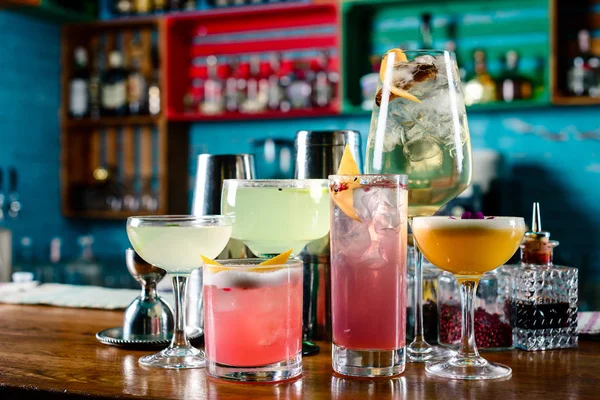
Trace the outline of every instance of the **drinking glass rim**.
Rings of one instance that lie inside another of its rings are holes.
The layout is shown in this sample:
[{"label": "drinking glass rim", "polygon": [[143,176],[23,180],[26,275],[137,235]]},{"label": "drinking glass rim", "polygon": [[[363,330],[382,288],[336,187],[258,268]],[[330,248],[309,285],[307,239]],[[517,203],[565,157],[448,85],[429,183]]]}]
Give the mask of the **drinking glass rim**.
[{"label": "drinking glass rim", "polygon": [[329,181],[341,180],[344,178],[357,178],[361,179],[364,178],[369,180],[379,178],[377,177],[384,178],[391,178],[395,179],[399,177],[400,178],[398,184],[402,185],[404,186],[408,184],[408,174],[348,174],[344,175],[338,174],[333,174],[328,176]]},{"label": "drinking glass rim", "polygon": [[231,226],[232,222],[231,217],[223,215],[205,215],[201,216],[187,215],[148,215],[146,216],[132,216],[127,218],[127,226],[133,226],[146,225],[163,226],[163,223],[202,223],[199,225],[191,225],[194,226]]},{"label": "drinking glass rim", "polygon": [[[298,268],[303,267],[303,262],[300,258],[292,257],[287,260],[285,264],[282,263],[262,266],[257,264],[269,260],[269,258],[256,258],[234,259],[223,259],[215,260],[222,265],[215,265],[205,264],[206,267],[212,267],[229,270],[244,270],[250,268],[257,270],[274,269],[272,268],[285,269]],[[253,272],[252,270],[247,272]]]},{"label": "drinking glass rim", "polygon": [[301,188],[310,187],[314,183],[321,183],[321,187],[328,187],[328,179],[226,179],[222,181],[224,186],[230,183],[236,183],[242,187],[288,187]]},{"label": "drinking glass rim", "polygon": [[453,51],[437,49],[401,49],[403,53],[428,54],[440,54],[438,55],[446,54],[450,54],[455,55],[455,52]]},{"label": "drinking glass rim", "polygon": [[414,229],[415,223],[424,222],[432,220],[437,221],[448,221],[443,226],[444,229],[453,225],[457,226],[457,224],[464,225],[470,225],[480,227],[484,227],[492,225],[500,225],[500,227],[508,227],[506,226],[514,227],[518,225],[525,226],[525,222],[523,217],[505,216],[490,216],[483,219],[464,219],[445,216],[414,216],[411,225]]}]

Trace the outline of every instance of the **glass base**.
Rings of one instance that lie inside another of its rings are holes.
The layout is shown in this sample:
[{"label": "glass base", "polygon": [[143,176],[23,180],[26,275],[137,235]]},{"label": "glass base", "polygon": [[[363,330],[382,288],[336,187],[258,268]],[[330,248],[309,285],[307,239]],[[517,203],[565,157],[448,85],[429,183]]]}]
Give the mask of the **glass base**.
[{"label": "glass base", "polygon": [[334,371],[344,375],[362,377],[379,377],[399,375],[404,372],[406,360],[405,347],[393,350],[352,350],[333,344],[332,347],[332,364]]},{"label": "glass base", "polygon": [[200,368],[205,366],[205,359],[203,351],[190,346],[191,347],[176,348],[170,347],[165,349],[158,353],[142,357],[139,360],[139,364],[143,366],[173,369],[181,369]]},{"label": "glass base", "polygon": [[410,363],[421,363],[426,362],[446,360],[453,357],[457,352],[440,346],[435,346],[431,345],[426,342],[417,342],[419,343],[412,342],[407,348],[407,361]]},{"label": "glass base", "polygon": [[425,368],[427,372],[436,376],[449,379],[472,380],[484,380],[505,378],[510,376],[512,372],[510,367],[500,364],[491,363],[481,357],[469,358],[462,358],[454,357],[449,360],[437,362],[428,363]]},{"label": "glass base", "polygon": [[299,352],[297,355],[285,361],[268,365],[252,367],[239,367],[218,363],[209,359],[206,362],[207,373],[216,378],[232,381],[243,382],[278,382],[288,380],[299,376],[302,372],[302,356]]}]

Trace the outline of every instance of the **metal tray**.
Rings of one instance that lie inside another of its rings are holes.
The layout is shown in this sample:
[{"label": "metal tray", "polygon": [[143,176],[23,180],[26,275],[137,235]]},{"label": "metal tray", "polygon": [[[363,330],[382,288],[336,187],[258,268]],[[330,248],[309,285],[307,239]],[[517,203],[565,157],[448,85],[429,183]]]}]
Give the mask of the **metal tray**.
[{"label": "metal tray", "polygon": [[[115,346],[124,348],[137,349],[164,348],[168,346],[171,340],[170,339],[154,340],[132,339],[127,340],[123,338],[123,331],[122,327],[116,327],[103,330],[97,333],[96,336],[97,340],[103,344]],[[201,342],[203,338],[203,330],[200,328],[187,328],[186,330],[188,338],[191,342]]]}]

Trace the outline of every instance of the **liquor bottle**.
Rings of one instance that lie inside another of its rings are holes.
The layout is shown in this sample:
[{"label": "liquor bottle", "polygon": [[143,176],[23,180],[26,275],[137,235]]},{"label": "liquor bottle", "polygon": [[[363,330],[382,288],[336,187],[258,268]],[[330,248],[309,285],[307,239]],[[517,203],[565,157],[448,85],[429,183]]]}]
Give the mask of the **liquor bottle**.
[{"label": "liquor bottle", "polygon": [[186,0],[183,6],[183,9],[188,11],[195,10],[196,8],[196,0]]},{"label": "liquor bottle", "polygon": [[209,56],[206,61],[208,70],[208,77],[205,83],[204,88],[205,97],[201,108],[201,112],[208,115],[215,115],[224,111],[224,92],[223,83],[217,73],[218,63],[216,56]]},{"label": "liquor bottle", "polygon": [[280,108],[280,104],[284,97],[284,95],[280,83],[279,73],[280,67],[280,55],[276,53],[272,53],[269,59],[268,93],[268,108],[271,110],[277,110]]},{"label": "liquor bottle", "polygon": [[247,82],[247,95],[245,100],[242,104],[241,112],[254,113],[263,111],[266,109],[268,101],[268,81],[260,76],[260,69],[261,61],[259,55],[256,54],[250,57],[250,73]]},{"label": "liquor bottle", "polygon": [[86,50],[82,47],[77,47],[74,52],[75,66],[75,70],[70,82],[69,89],[69,112],[72,117],[77,118],[81,118],[87,116],[89,113],[89,77],[87,67],[88,62]]},{"label": "liquor bottle", "polygon": [[127,74],[123,66],[122,54],[118,51],[112,51],[109,56],[109,69],[104,74],[102,80],[102,110],[105,115],[113,116],[117,115],[121,116],[127,114]]},{"label": "liquor bottle", "polygon": [[233,5],[238,6],[245,5],[247,1],[248,0],[233,0]]},{"label": "liquor bottle", "polygon": [[131,0],[114,0],[114,12],[119,15],[129,15],[133,10],[133,1]]},{"label": "liquor bottle", "polygon": [[325,107],[329,106],[333,97],[334,89],[334,83],[330,81],[329,69],[330,59],[328,51],[322,51],[319,55],[317,62],[313,65],[314,77],[312,84],[312,89],[313,97],[312,102],[314,107]]},{"label": "liquor bottle", "polygon": [[296,78],[294,71],[294,61],[291,59],[282,57],[279,70],[279,81],[281,90],[283,94],[282,98],[280,102],[280,110],[284,112],[289,111],[292,107],[291,101],[289,93],[289,88],[293,83]]},{"label": "liquor bottle", "polygon": [[133,9],[134,13],[139,14],[145,14],[149,13],[152,9],[152,7],[151,0],[135,0],[133,5],[134,7]]},{"label": "liquor bottle", "polygon": [[468,105],[491,102],[496,100],[496,85],[494,81],[487,71],[486,58],[485,52],[479,49],[474,52],[474,58],[475,74],[464,86],[464,92],[465,104]]},{"label": "liquor bottle", "polygon": [[127,95],[129,110],[130,115],[138,115],[147,113],[146,105],[148,103],[146,98],[148,94],[147,81],[140,69],[140,60],[137,56],[132,59],[131,66],[128,76]]},{"label": "liquor bottle", "polygon": [[181,10],[182,0],[169,0],[169,7],[170,11],[179,11]]},{"label": "liquor bottle", "polygon": [[421,37],[421,41],[420,48],[423,49],[433,49],[432,23],[432,15],[428,13],[424,13],[421,17],[420,33]]},{"label": "liquor bottle", "polygon": [[96,51],[95,61],[93,62],[89,80],[88,90],[89,94],[90,114],[91,118],[96,119],[100,117],[101,113],[101,85],[100,62],[102,58],[103,53]]},{"label": "liquor bottle", "polygon": [[159,55],[157,49],[153,47],[152,54],[152,77],[150,82],[148,85],[147,106],[149,114],[155,116],[160,114],[161,108],[161,96]]},{"label": "liquor bottle", "polygon": [[514,347],[530,351],[577,347],[578,341],[577,331],[578,309],[578,268],[553,265],[553,249],[560,243],[550,239],[550,232],[542,230],[539,203],[534,203],[532,230],[526,233],[521,248],[521,265],[510,266],[514,290],[512,302],[511,318],[513,326]]},{"label": "liquor bottle", "polygon": [[34,273],[35,265],[35,259],[33,251],[33,246],[32,239],[26,236],[21,238],[19,250],[17,254],[16,261],[12,268],[12,272],[29,272]]},{"label": "liquor bottle", "polygon": [[289,100],[293,109],[307,109],[311,108],[312,86],[309,80],[309,67],[303,62],[297,64],[294,70],[294,79],[291,84],[287,87],[286,91],[287,97]]},{"label": "liquor bottle", "polygon": [[167,0],[154,0],[153,5],[153,11],[156,13],[163,13],[167,11],[168,9],[168,7]]},{"label": "liquor bottle", "polygon": [[497,98],[506,102],[510,102],[514,100],[530,99],[532,96],[532,84],[530,80],[518,74],[518,61],[519,57],[517,51],[511,50],[506,53],[505,60],[505,70],[502,76],[497,83]]},{"label": "liquor bottle", "polygon": [[364,110],[372,110],[374,103],[374,99],[377,93],[377,88],[379,83],[380,77],[379,73],[380,69],[381,61],[381,57],[373,54],[370,58],[371,66],[371,72],[365,75],[360,78],[361,91],[363,100],[360,107]]},{"label": "liquor bottle", "polygon": [[231,0],[215,0],[215,6],[218,7],[228,7],[230,4]]},{"label": "liquor bottle", "polygon": [[228,112],[232,112],[237,111],[239,104],[239,97],[238,92],[237,79],[236,74],[238,73],[239,65],[239,61],[238,57],[231,57],[229,63],[230,64],[226,67],[225,90],[224,97],[225,103],[225,107]]},{"label": "liquor bottle", "polygon": [[572,61],[567,76],[567,85],[570,94],[577,96],[585,96],[589,95],[590,88],[594,86],[595,77],[590,63],[595,64],[596,62],[590,52],[590,33],[586,30],[581,30],[578,34],[578,41],[579,51]]}]

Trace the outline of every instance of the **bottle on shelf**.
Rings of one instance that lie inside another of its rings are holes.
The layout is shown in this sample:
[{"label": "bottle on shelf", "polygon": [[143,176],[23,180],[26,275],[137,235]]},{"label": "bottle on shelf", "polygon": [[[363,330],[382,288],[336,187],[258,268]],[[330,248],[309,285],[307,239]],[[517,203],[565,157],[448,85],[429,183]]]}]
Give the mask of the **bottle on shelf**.
[{"label": "bottle on shelf", "polygon": [[197,0],[185,0],[183,7],[183,9],[188,11],[195,10],[197,6],[196,1]]},{"label": "bottle on shelf", "polygon": [[539,203],[534,203],[532,229],[526,233],[521,248],[521,264],[511,266],[514,292],[512,301],[511,318],[513,325],[514,346],[527,351],[577,347],[578,341],[577,329],[578,311],[578,268],[553,265],[553,249],[560,243],[550,239],[550,232],[542,230]]},{"label": "bottle on shelf", "polygon": [[381,56],[375,55],[370,56],[371,72],[365,75],[360,78],[361,91],[363,100],[361,104],[361,108],[368,111],[372,110],[374,103],[374,99],[377,93],[377,88],[379,84],[380,75],[379,74],[381,62]]},{"label": "bottle on shelf", "polygon": [[260,72],[261,60],[259,54],[251,55],[249,67],[249,76],[247,80],[247,94],[245,99],[241,106],[241,111],[247,113],[255,113],[263,111],[266,109],[268,102],[268,80],[261,77]]},{"label": "bottle on shelf", "polygon": [[74,118],[82,118],[89,115],[89,83],[88,62],[87,51],[82,47],[77,47],[74,52],[75,70],[69,85],[69,114]]},{"label": "bottle on shelf", "polygon": [[153,9],[154,13],[158,13],[158,14],[167,12],[168,10],[168,0],[154,0],[153,3]]},{"label": "bottle on shelf", "polygon": [[293,73],[294,79],[288,87],[287,85],[286,93],[291,105],[293,109],[307,109],[311,108],[312,90],[312,86],[309,81],[308,70],[307,66],[305,62],[297,62]]},{"label": "bottle on shelf", "polygon": [[464,92],[465,104],[468,105],[492,102],[496,100],[496,86],[495,82],[488,72],[486,62],[486,56],[484,50],[479,49],[474,52],[474,62],[475,74],[464,86]]},{"label": "bottle on shelf", "polygon": [[232,0],[215,0],[214,3],[215,6],[218,7],[227,7],[231,5],[232,4]]},{"label": "bottle on shelf", "polygon": [[61,248],[62,242],[61,238],[55,237],[49,242],[49,247],[48,258],[47,263],[39,268],[39,280],[43,283],[49,282],[60,283],[62,280]]},{"label": "bottle on shelf", "polygon": [[226,69],[225,88],[224,98],[225,102],[225,108],[228,112],[232,112],[237,111],[240,103],[239,99],[238,86],[238,80],[236,76],[240,65],[238,57],[233,56],[229,60],[229,64],[226,68],[222,66],[222,68]]},{"label": "bottle on shelf", "polygon": [[567,83],[569,94],[577,96],[586,96],[590,95],[590,89],[594,90],[596,78],[591,64],[600,64],[597,57],[592,56],[590,52],[590,45],[591,41],[589,31],[584,29],[579,31],[578,36],[578,52],[571,62],[567,75]]},{"label": "bottle on shelf", "polygon": [[92,119],[97,119],[101,116],[102,106],[102,98],[101,87],[100,60],[102,59],[103,53],[96,51],[95,56],[94,62],[92,64],[91,72],[89,78],[88,90],[89,100],[89,106],[90,110],[89,114]]},{"label": "bottle on shelf", "polygon": [[247,4],[248,0],[233,0],[232,3],[235,6],[241,6]]},{"label": "bottle on shelf", "polygon": [[208,70],[208,77],[205,83],[204,88],[205,96],[201,108],[201,113],[208,115],[214,115],[222,113],[224,110],[224,85],[218,74],[218,62],[216,56],[208,56],[206,62]]},{"label": "bottle on shelf", "polygon": [[182,7],[182,0],[169,0],[169,7],[170,11],[180,11]]},{"label": "bottle on shelf", "polygon": [[268,108],[271,110],[278,110],[283,99],[284,95],[281,88],[279,75],[280,67],[280,55],[277,53],[272,53],[269,58],[268,92]]},{"label": "bottle on shelf", "polygon": [[434,49],[433,43],[432,26],[432,15],[428,13],[421,14],[420,35],[421,42],[420,45],[420,49]]},{"label": "bottle on shelf", "polygon": [[155,47],[152,51],[152,77],[150,82],[148,85],[147,106],[149,114],[153,116],[159,115],[161,111],[161,94],[160,75],[159,56],[158,51]]},{"label": "bottle on shelf", "polygon": [[127,96],[129,111],[130,115],[138,115],[147,113],[146,104],[148,103],[147,99],[148,91],[146,78],[141,71],[141,61],[139,56],[133,56],[131,63],[131,67],[128,74],[127,85]]},{"label": "bottle on shelf", "polygon": [[326,107],[330,105],[334,96],[335,84],[332,80],[333,75],[331,73],[329,69],[330,65],[330,59],[328,51],[321,51],[317,60],[313,67],[314,77],[312,84],[312,92],[313,94],[312,105],[316,107]]},{"label": "bottle on shelf", "polygon": [[134,0],[133,8],[133,12],[136,14],[147,14],[151,12],[152,10],[152,1],[150,0]]},{"label": "bottle on shelf", "polygon": [[505,60],[505,69],[503,74],[498,81],[497,86],[497,98],[502,101],[509,102],[516,100],[530,99],[532,96],[532,84],[530,80],[518,73],[518,63],[519,57],[517,51],[511,50],[506,53]]},{"label": "bottle on shelf", "polygon": [[102,79],[102,109],[104,115],[113,116],[122,116],[127,114],[127,74],[123,66],[122,54],[117,50],[110,52],[109,59],[109,67],[105,72]]},{"label": "bottle on shelf", "polygon": [[279,82],[281,90],[283,95],[280,102],[280,111],[287,112],[291,110],[292,106],[289,93],[289,89],[292,84],[296,78],[294,72],[294,62],[291,58],[281,57],[281,61],[279,71]]},{"label": "bottle on shelf", "polygon": [[113,6],[114,12],[118,15],[123,15],[123,16],[131,14],[133,10],[133,0],[114,0],[114,8]]}]

